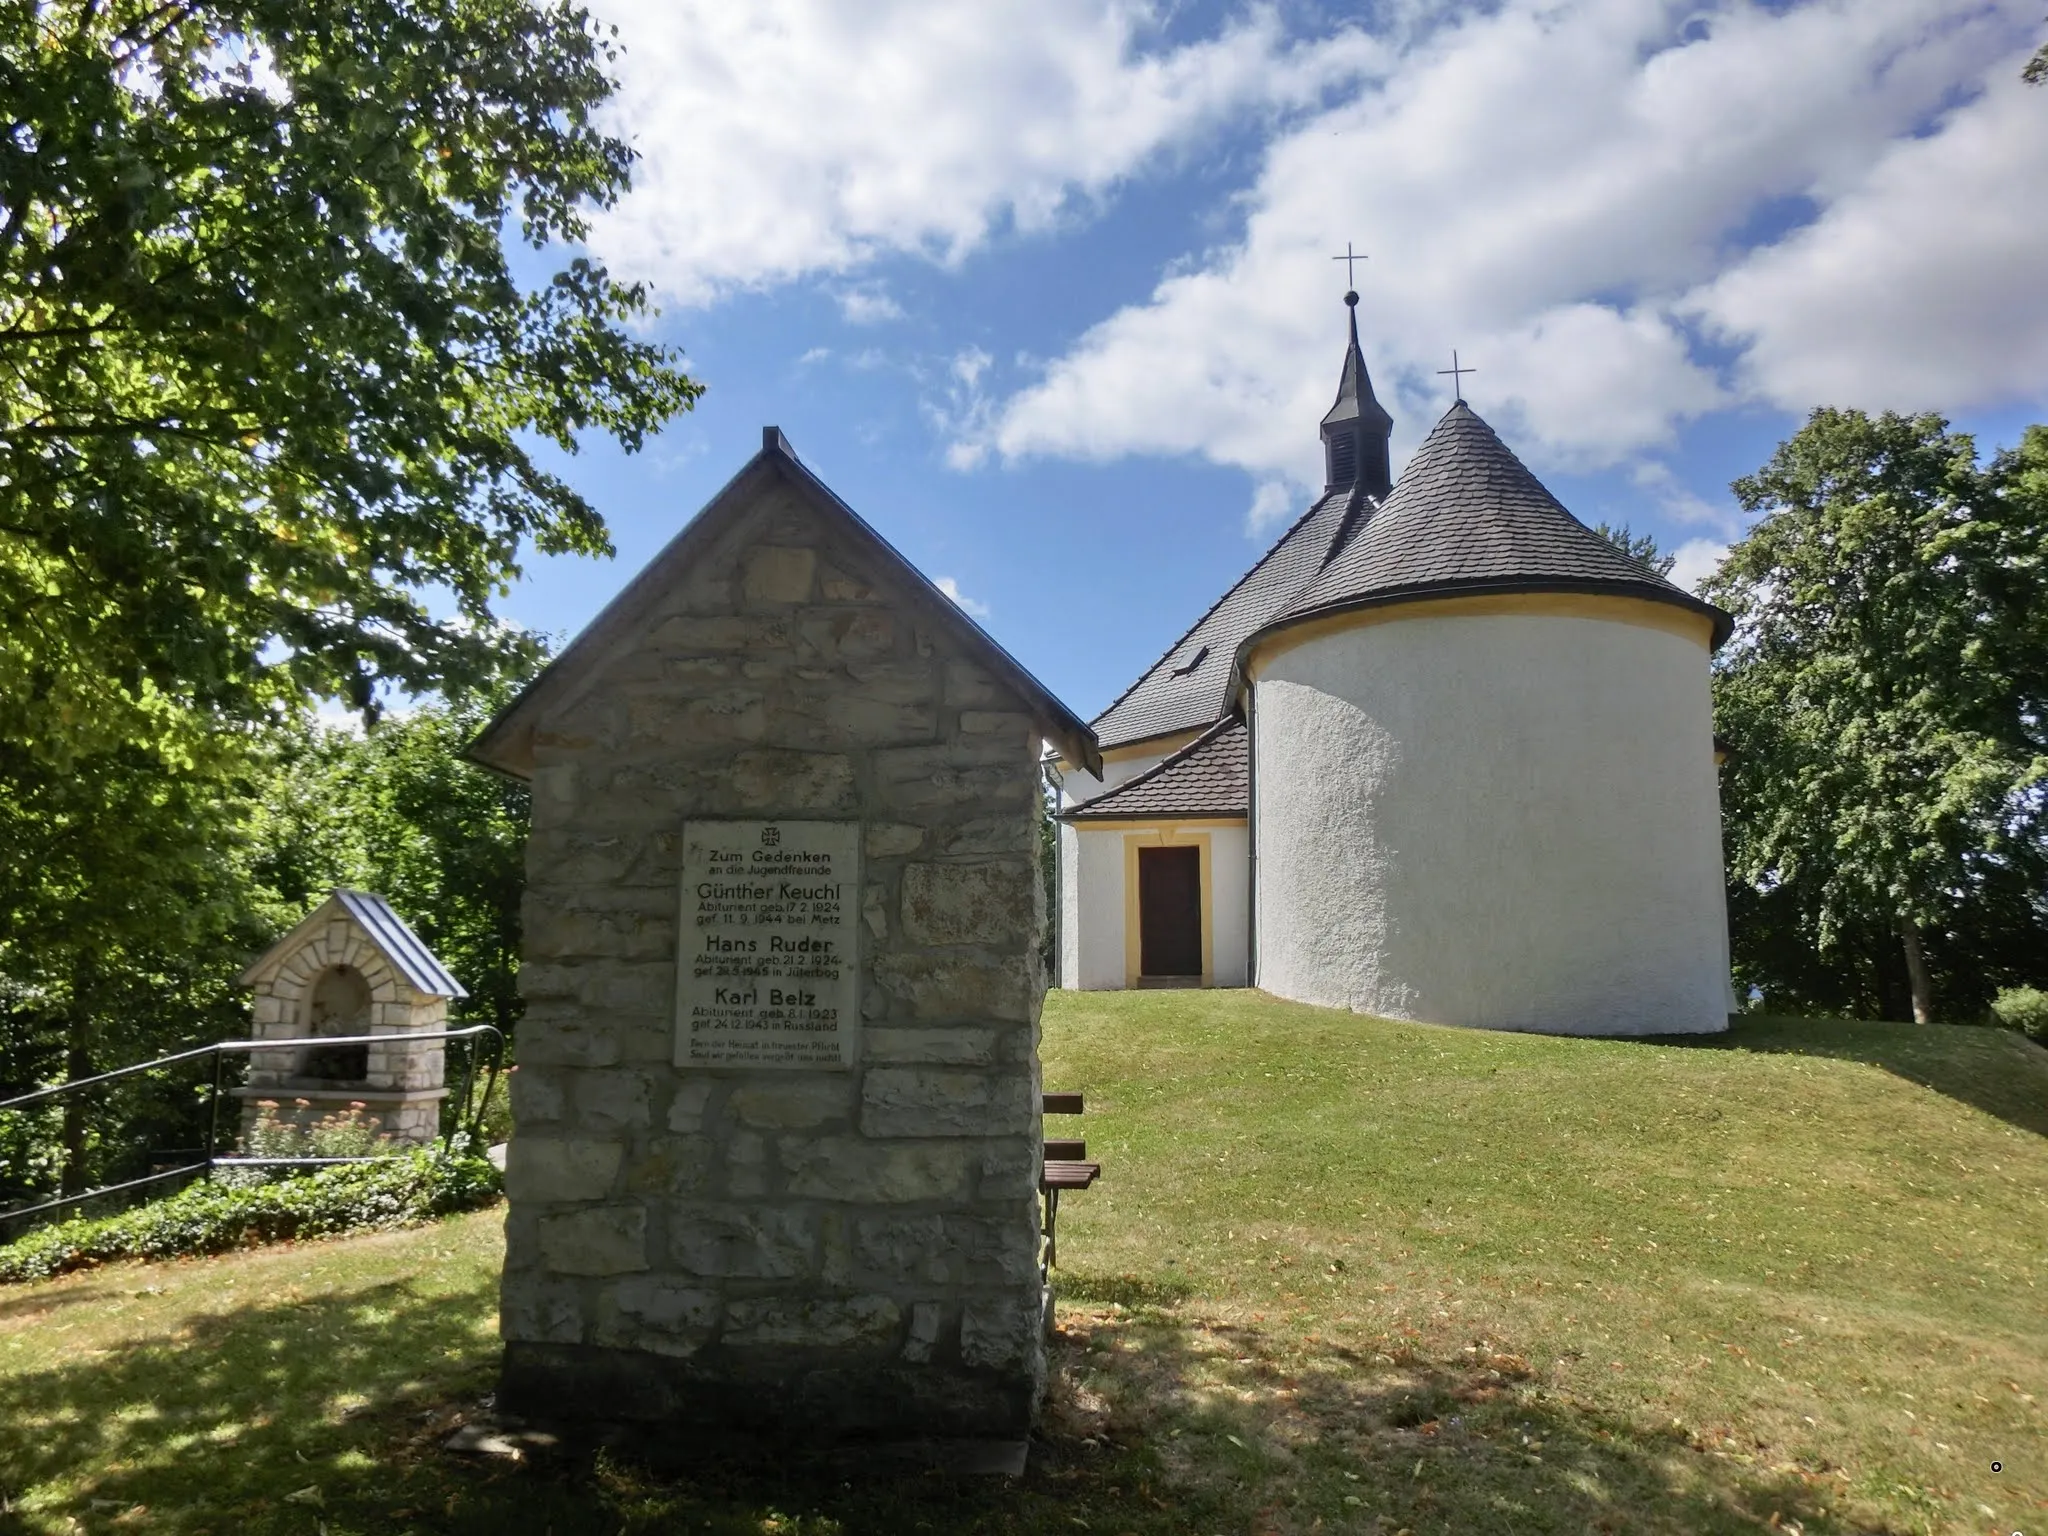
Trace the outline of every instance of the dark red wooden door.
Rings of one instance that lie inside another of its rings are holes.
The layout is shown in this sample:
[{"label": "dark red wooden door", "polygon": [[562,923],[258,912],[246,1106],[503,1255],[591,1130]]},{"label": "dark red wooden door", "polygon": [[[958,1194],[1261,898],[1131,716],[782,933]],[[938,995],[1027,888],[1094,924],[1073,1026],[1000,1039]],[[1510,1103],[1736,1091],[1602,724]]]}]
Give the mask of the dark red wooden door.
[{"label": "dark red wooden door", "polygon": [[1198,976],[1202,975],[1201,908],[1199,849],[1191,846],[1138,849],[1141,973],[1148,976]]}]

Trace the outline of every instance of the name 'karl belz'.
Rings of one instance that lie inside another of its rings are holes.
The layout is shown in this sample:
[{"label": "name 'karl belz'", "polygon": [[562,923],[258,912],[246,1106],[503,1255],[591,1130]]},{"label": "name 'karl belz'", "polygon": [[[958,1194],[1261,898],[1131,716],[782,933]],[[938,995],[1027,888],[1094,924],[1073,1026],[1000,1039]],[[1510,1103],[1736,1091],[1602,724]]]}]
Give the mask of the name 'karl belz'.
[{"label": "name 'karl belz'", "polygon": [[[813,1006],[816,1002],[816,993],[805,989],[770,988],[768,995],[769,1006]],[[759,1004],[760,998],[758,988],[739,989],[718,986],[713,993],[713,1000],[716,1004],[732,1006],[750,1006]]]}]

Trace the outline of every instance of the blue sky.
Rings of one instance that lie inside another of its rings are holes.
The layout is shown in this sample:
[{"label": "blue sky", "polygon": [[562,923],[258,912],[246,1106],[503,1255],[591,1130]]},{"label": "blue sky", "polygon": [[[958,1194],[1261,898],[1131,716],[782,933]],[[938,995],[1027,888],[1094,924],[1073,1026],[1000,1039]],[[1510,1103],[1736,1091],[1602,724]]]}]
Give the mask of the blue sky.
[{"label": "blue sky", "polygon": [[1940,410],[1997,445],[2048,414],[2048,94],[2016,79],[2042,28],[2038,1],[1877,0],[1761,5],[1562,0],[1470,6],[1148,6],[1124,0],[985,0],[970,7],[804,0],[600,0],[625,49],[613,123],[643,154],[635,193],[595,222],[592,250],[660,294],[659,337],[681,347],[709,393],[637,457],[595,443],[565,468],[611,523],[616,561],[534,560],[504,610],[530,627],[573,633],[781,426],[802,458],[1074,708],[1095,714],[1242,572],[1310,497],[1321,466],[1316,430],[1342,360],[1345,241],[1358,244],[1361,336],[1382,397],[1396,416],[1396,465],[1447,404],[1450,349],[1476,368],[1465,394],[1577,514],[1652,531],[1696,579],[1741,527],[1726,482],[1758,464],[1814,403]]}]

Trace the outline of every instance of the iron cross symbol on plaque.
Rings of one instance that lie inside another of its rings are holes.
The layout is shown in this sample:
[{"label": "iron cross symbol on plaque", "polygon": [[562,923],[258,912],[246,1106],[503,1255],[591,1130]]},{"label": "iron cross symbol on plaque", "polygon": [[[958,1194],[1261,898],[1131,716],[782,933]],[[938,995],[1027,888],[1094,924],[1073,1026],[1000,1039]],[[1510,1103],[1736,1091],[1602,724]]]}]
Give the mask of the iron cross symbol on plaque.
[{"label": "iron cross symbol on plaque", "polygon": [[1351,242],[1347,242],[1347,250],[1344,255],[1332,257],[1332,261],[1341,261],[1347,263],[1347,288],[1355,289],[1355,261],[1370,259],[1362,253],[1354,253]]},{"label": "iron cross symbol on plaque", "polygon": [[1462,373],[1477,372],[1476,368],[1466,369],[1459,366],[1458,353],[1454,348],[1453,355],[1453,368],[1445,370],[1437,370],[1439,376],[1448,374],[1454,378],[1454,397],[1457,403],[1463,403],[1462,390]]}]

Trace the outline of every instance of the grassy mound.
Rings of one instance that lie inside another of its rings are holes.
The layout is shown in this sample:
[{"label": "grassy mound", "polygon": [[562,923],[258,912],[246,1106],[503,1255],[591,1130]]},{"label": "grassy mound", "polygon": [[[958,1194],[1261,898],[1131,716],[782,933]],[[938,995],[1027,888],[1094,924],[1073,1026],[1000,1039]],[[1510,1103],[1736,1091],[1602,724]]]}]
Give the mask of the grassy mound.
[{"label": "grassy mound", "polygon": [[1088,1093],[1089,1115],[1051,1128],[1085,1136],[1106,1177],[1064,1206],[1054,1393],[1025,1478],[969,1482],[783,1463],[660,1477],[609,1457],[518,1467],[453,1460],[435,1446],[493,1379],[498,1217],[485,1213],[411,1231],[150,1268],[112,1267],[0,1294],[0,1486],[21,1529],[292,1532],[776,1532],[783,1536],[952,1531],[1205,1533],[1966,1532],[2033,1530],[2048,1512],[2048,1054],[2001,1031],[1774,1022],[1707,1044],[1549,1040],[1389,1024],[1233,994],[1055,995],[1047,1004],[1045,1083]]},{"label": "grassy mound", "polygon": [[45,1279],[72,1270],[121,1259],[162,1259],[214,1254],[262,1243],[412,1225],[490,1202],[500,1189],[496,1171],[483,1157],[439,1155],[423,1150],[389,1160],[332,1166],[274,1182],[242,1186],[202,1182],[169,1197],[103,1218],[78,1218],[37,1230],[0,1249],[0,1283]]}]

